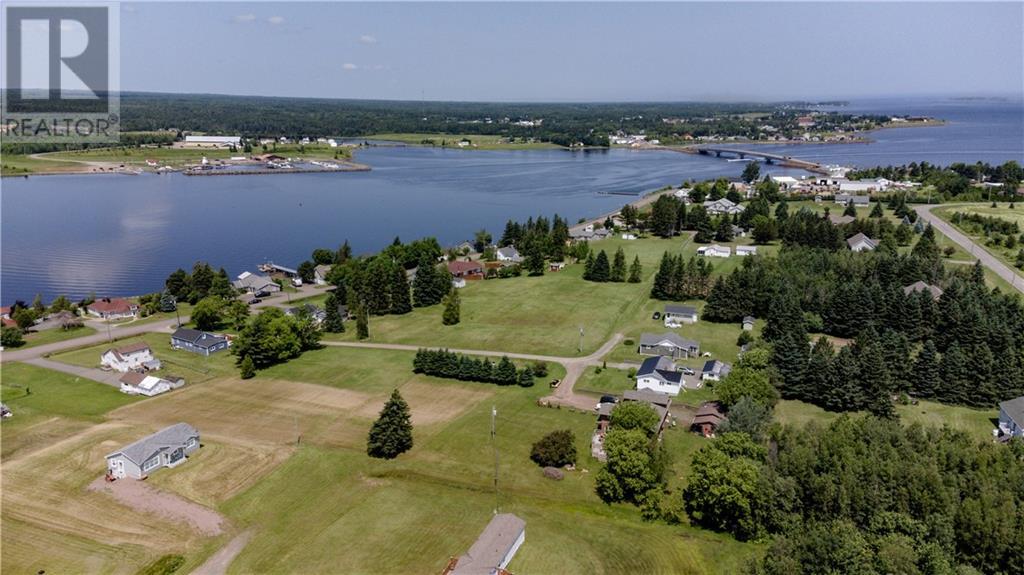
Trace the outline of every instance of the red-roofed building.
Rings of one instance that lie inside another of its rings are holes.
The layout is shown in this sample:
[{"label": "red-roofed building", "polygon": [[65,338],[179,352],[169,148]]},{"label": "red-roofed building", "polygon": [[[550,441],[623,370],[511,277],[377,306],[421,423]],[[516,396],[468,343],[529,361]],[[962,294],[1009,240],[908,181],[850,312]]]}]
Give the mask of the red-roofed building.
[{"label": "red-roofed building", "polygon": [[3,306],[1,307],[0,308],[0,318],[6,319],[10,319],[11,307],[9,306]]},{"label": "red-roofed building", "polygon": [[125,298],[103,298],[95,301],[87,306],[88,313],[106,319],[114,319],[130,317],[135,317],[139,309],[139,305]]},{"label": "red-roofed building", "polygon": [[465,261],[452,261],[447,263],[447,268],[454,278],[481,279],[484,273],[483,267],[479,262]]}]

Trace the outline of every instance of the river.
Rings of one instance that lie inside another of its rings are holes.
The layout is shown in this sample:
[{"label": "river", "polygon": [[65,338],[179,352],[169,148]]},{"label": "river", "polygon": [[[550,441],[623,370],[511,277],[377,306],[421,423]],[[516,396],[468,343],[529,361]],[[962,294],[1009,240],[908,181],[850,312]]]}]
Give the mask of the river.
[{"label": "river", "polygon": [[[3,179],[0,191],[0,297],[5,305],[41,293],[47,301],[61,293],[77,299],[87,295],[130,295],[160,290],[165,277],[177,267],[189,268],[198,259],[226,269],[233,276],[268,260],[294,267],[317,247],[335,248],[347,238],[357,254],[380,250],[397,236],[406,241],[432,235],[448,246],[470,238],[477,229],[487,229],[498,239],[507,219],[525,220],[528,216],[560,214],[571,221],[613,210],[642,193],[691,179],[740,176],[744,163],[666,151],[484,151],[399,147],[379,147],[357,151],[357,160],[373,167],[369,173],[188,177],[177,174],[47,176]],[[820,162],[866,166],[925,160],[935,163],[1024,161],[1024,119],[1020,102],[948,101],[930,102],[863,102],[847,109],[869,112],[930,115],[948,120],[946,126],[880,130],[872,144],[779,146],[761,147]],[[777,174],[788,172],[777,167],[766,168]]]}]

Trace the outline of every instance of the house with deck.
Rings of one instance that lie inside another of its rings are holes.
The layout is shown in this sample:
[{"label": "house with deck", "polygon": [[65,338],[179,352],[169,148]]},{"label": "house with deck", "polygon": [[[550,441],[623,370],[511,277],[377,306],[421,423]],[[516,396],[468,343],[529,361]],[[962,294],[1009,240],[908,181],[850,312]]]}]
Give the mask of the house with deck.
[{"label": "house with deck", "polygon": [[226,350],[229,346],[228,338],[203,331],[187,328],[178,328],[171,336],[171,346],[175,349],[179,349],[206,356],[216,352]]},{"label": "house with deck", "polygon": [[175,467],[187,460],[187,456],[200,448],[200,436],[198,431],[187,423],[178,423],[145,437],[106,456],[107,468],[107,476],[112,479],[130,478],[142,479],[158,469]]},{"label": "house with deck", "polygon": [[123,372],[138,370],[155,370],[160,368],[160,361],[155,358],[149,345],[145,341],[110,349],[102,353],[100,359],[101,365],[116,371]]},{"label": "house with deck", "polygon": [[998,435],[1005,438],[1018,437],[1024,437],[1024,396],[999,403],[999,414]]},{"label": "house with deck", "polygon": [[698,342],[684,338],[674,333],[669,332],[662,334],[642,333],[637,353],[644,355],[661,356],[675,359],[693,357],[700,355],[700,347]]},{"label": "house with deck", "polygon": [[670,396],[678,396],[683,386],[682,374],[678,371],[674,363],[669,357],[660,356],[646,358],[636,373],[636,389],[652,391],[666,394]]},{"label": "house with deck", "polygon": [[442,575],[503,575],[508,573],[507,567],[525,540],[525,521],[512,513],[495,514],[478,538],[466,553],[457,558],[450,560]]}]

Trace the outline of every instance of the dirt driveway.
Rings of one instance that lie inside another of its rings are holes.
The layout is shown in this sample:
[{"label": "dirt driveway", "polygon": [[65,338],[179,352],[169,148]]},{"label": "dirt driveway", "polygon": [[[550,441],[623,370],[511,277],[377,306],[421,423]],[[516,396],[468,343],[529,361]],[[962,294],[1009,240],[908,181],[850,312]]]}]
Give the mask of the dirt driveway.
[{"label": "dirt driveway", "polygon": [[108,483],[102,475],[89,485],[89,490],[109,493],[120,503],[141,512],[153,513],[176,522],[189,524],[204,535],[213,536],[221,534],[227,522],[226,518],[211,509],[148,485],[142,481],[127,478]]}]

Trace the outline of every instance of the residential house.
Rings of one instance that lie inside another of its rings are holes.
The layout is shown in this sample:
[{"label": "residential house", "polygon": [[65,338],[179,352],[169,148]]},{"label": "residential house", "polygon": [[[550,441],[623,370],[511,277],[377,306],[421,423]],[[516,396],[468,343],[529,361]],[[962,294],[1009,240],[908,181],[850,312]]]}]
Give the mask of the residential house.
[{"label": "residential house", "polygon": [[906,296],[912,293],[917,293],[923,291],[928,291],[934,300],[939,300],[943,293],[943,290],[937,286],[929,284],[923,281],[919,281],[904,287],[903,291]]},{"label": "residential house", "polygon": [[296,317],[303,313],[307,314],[317,325],[321,324],[326,318],[326,310],[310,303],[285,309],[285,314],[291,316]]},{"label": "residential house", "polygon": [[11,306],[2,306],[0,309],[0,318],[5,319],[11,319]]},{"label": "residential house", "polygon": [[877,192],[884,191],[893,183],[885,178],[879,178],[874,180],[841,180],[838,182],[839,186],[839,191],[845,193],[852,193]]},{"label": "residential house", "polygon": [[498,575],[507,573],[506,568],[525,540],[525,521],[515,515],[508,513],[501,513],[494,516],[475,542],[465,554],[451,561],[445,569],[442,575]]},{"label": "residential house", "polygon": [[793,177],[789,176],[770,176],[771,180],[778,185],[781,190],[787,191],[795,187],[799,184],[799,180]]},{"label": "residential house", "polygon": [[738,205],[726,198],[721,198],[717,200],[709,200],[704,202],[703,205],[709,215],[736,214],[742,213],[744,209],[743,205]]},{"label": "residential house", "polygon": [[132,370],[152,370],[159,369],[161,363],[154,356],[148,344],[144,342],[109,349],[101,354],[100,364],[120,372],[126,372]]},{"label": "residential house", "polygon": [[742,238],[747,236],[747,230],[740,226],[733,224],[731,226],[731,230],[734,237]]},{"label": "residential house", "polygon": [[852,202],[855,207],[866,207],[870,205],[871,199],[869,195],[859,195],[847,193],[837,193],[834,198],[835,203],[844,206],[848,205]]},{"label": "residential house", "polygon": [[324,264],[315,266],[314,271],[314,285],[327,285],[328,282],[327,278],[333,266],[329,265],[322,265]]},{"label": "residential house", "polygon": [[451,261],[447,263],[447,269],[454,278],[467,278],[478,279],[484,277],[484,270],[483,266],[480,262],[470,261]]},{"label": "residential house", "polygon": [[669,332],[661,335],[646,333],[641,334],[638,352],[643,355],[654,355],[675,358],[686,358],[699,355],[700,351],[699,342],[692,340],[686,339],[674,333]]},{"label": "residential house", "polygon": [[247,271],[237,276],[237,280],[232,283],[235,288],[252,294],[280,292],[282,288],[267,276],[256,274]]},{"label": "residential house", "polygon": [[671,304],[666,304],[662,315],[666,322],[694,323],[698,321],[698,313],[696,307]]},{"label": "residential house", "polygon": [[523,260],[514,246],[506,246],[498,249],[496,253],[497,260],[503,262],[517,263]]},{"label": "residential house", "polygon": [[871,251],[877,248],[878,244],[875,240],[873,240],[862,233],[858,233],[846,240],[850,250],[856,252]]},{"label": "residential house", "polygon": [[185,423],[178,423],[145,437],[106,456],[108,477],[114,479],[129,478],[142,479],[157,469],[174,467],[185,461],[189,455],[200,448],[200,434],[194,427]]},{"label": "residential house", "polygon": [[752,331],[754,327],[755,322],[755,318],[752,316],[745,316],[742,320],[742,330],[747,331]]},{"label": "residential house", "polygon": [[674,396],[679,394],[683,385],[682,374],[677,369],[672,360],[664,356],[646,358],[636,373],[636,389],[653,391]]},{"label": "residential house", "polygon": [[185,385],[182,378],[166,379],[143,373],[133,371],[129,371],[119,378],[121,392],[131,395],[135,395],[154,396]]},{"label": "residential house", "polygon": [[670,413],[670,409],[672,402],[671,396],[666,394],[648,390],[628,390],[623,393],[622,402],[636,401],[646,403],[652,407],[658,415],[659,419],[652,431],[658,436],[664,428]]},{"label": "residential house", "polygon": [[213,353],[227,349],[229,345],[227,338],[206,332],[188,328],[179,328],[171,335],[171,346],[175,349],[180,349],[201,355],[208,356]]},{"label": "residential house", "polygon": [[697,249],[697,255],[711,257],[724,257],[726,258],[731,256],[732,252],[731,248],[727,246],[723,246],[715,244],[707,246],[702,246]]},{"label": "residential house", "polygon": [[709,401],[702,404],[698,409],[690,426],[691,430],[700,433],[705,437],[714,437],[715,433],[720,425],[727,419],[720,403],[713,401]]},{"label": "residential house", "polygon": [[736,247],[736,255],[741,256],[756,255],[757,251],[757,246],[751,245],[741,245]]},{"label": "residential house", "polygon": [[138,314],[139,308],[138,304],[127,299],[123,298],[101,298],[87,305],[87,311],[92,315],[105,319],[119,319],[123,318],[134,317]]},{"label": "residential house", "polygon": [[731,370],[731,365],[717,360],[708,360],[703,367],[701,375],[701,379],[705,381],[709,380],[714,381],[718,381],[722,378],[728,375]]},{"label": "residential house", "polygon": [[1000,410],[999,415],[999,435],[1005,437],[1024,437],[1024,395],[1011,400],[1001,402],[999,405]]}]

